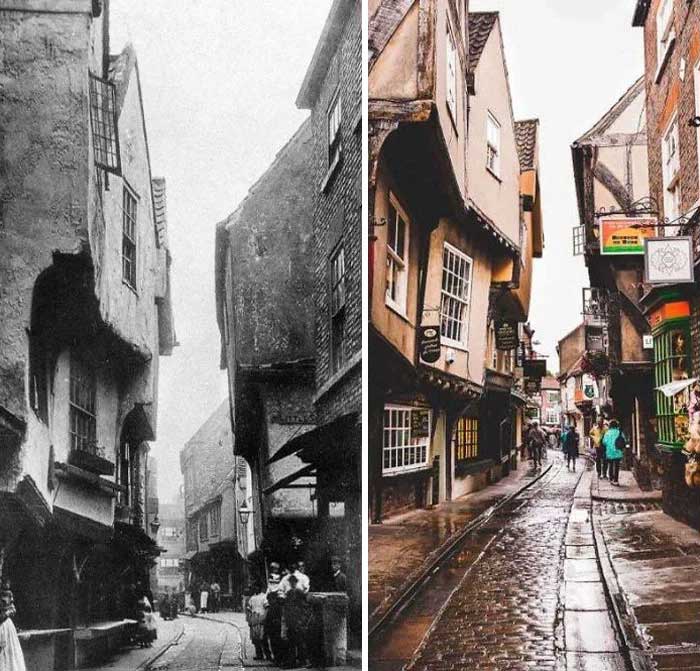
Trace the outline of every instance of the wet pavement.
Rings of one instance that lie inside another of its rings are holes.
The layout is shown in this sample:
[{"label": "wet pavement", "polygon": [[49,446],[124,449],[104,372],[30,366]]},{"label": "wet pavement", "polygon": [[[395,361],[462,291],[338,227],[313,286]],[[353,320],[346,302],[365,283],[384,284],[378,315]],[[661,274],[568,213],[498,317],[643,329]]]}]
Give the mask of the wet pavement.
[{"label": "wet pavement", "polygon": [[660,502],[662,498],[662,494],[661,490],[642,490],[638,485],[631,471],[621,471],[619,475],[619,485],[614,485],[608,480],[594,475],[591,487],[591,496],[595,500],[634,502]]},{"label": "wet pavement", "polygon": [[[519,489],[537,474],[525,463],[520,464],[519,469],[497,483],[483,490],[440,505],[428,510],[419,510],[387,520],[378,525],[369,525],[368,578],[368,601],[370,617],[370,624],[384,613],[395,597],[423,566],[432,554],[450,540],[452,536],[497,502]],[[397,566],[401,567],[400,571],[395,570]]]},{"label": "wet pavement", "polygon": [[549,453],[555,464],[551,473],[499,510],[478,532],[467,535],[454,555],[444,562],[416,598],[370,643],[370,670],[392,671],[404,668],[419,671],[445,671],[449,669],[487,670],[491,671],[565,669],[580,671],[622,671],[626,668],[607,603],[597,564],[590,513],[590,474],[568,472],[557,453]]}]

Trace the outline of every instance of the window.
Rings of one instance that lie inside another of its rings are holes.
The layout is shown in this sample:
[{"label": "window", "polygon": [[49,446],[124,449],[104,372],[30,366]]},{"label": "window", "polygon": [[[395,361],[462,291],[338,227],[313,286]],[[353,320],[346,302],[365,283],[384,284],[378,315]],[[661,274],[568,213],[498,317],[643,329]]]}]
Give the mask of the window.
[{"label": "window", "polygon": [[207,541],[209,536],[208,527],[208,514],[202,514],[199,520],[199,537],[200,541]]},{"label": "window", "polygon": [[[688,379],[690,372],[690,336],[687,318],[656,331],[654,337],[655,386],[658,387],[671,382]],[[656,405],[657,433],[659,442],[672,446],[682,446],[689,436],[688,410],[690,387],[669,398],[660,391],[656,391]]]},{"label": "window", "polygon": [[457,57],[455,43],[449,24],[447,24],[446,35],[446,104],[454,122],[456,123],[457,117]]},{"label": "window", "polygon": [[83,362],[72,353],[70,364],[70,427],[71,449],[85,451],[95,454],[97,450],[96,439],[96,382],[94,372]]},{"label": "window", "polygon": [[197,550],[197,541],[198,525],[196,519],[189,519],[188,524],[186,541],[188,551]]},{"label": "window", "polygon": [[560,421],[560,418],[558,410],[554,408],[547,408],[545,416],[545,423],[549,425],[559,425]]},{"label": "window", "polygon": [[406,308],[407,266],[408,266],[408,226],[406,217],[395,201],[391,198],[389,206],[389,219],[387,223],[387,250],[386,303],[404,315]]},{"label": "window", "polygon": [[560,401],[560,392],[556,391],[546,391],[546,395],[548,403],[553,404],[558,404]]},{"label": "window", "polygon": [[461,417],[457,422],[453,433],[452,446],[456,462],[474,459],[478,457],[479,442],[478,438],[479,426],[478,418]]},{"label": "window", "polygon": [[341,152],[341,124],[342,112],[340,92],[337,92],[334,97],[329,107],[328,114],[328,154],[329,166],[333,166],[338,162]]},{"label": "window", "polygon": [[94,159],[97,166],[115,174],[121,174],[120,152],[119,148],[115,88],[113,84],[90,74],[89,80],[90,108]]},{"label": "window", "polygon": [[331,368],[333,374],[341,369],[345,361],[345,305],[346,297],[344,249],[342,245],[335,250],[330,259],[331,323]]},{"label": "window", "polygon": [[441,338],[442,342],[464,348],[467,344],[467,321],[469,304],[472,269],[472,262],[471,258],[445,242],[443,253],[443,266],[441,300]]},{"label": "window", "polygon": [[221,529],[221,504],[216,502],[209,511],[209,531],[211,536],[219,536]]},{"label": "window", "polygon": [[[664,215],[669,222],[677,219],[680,214],[680,188],[678,176],[680,166],[679,159],[679,140],[678,119],[674,118],[663,137],[662,146],[664,202]],[[677,235],[677,227],[664,229],[664,235]]]},{"label": "window", "polygon": [[136,237],[137,209],[137,203],[136,199],[128,189],[124,186],[123,195],[123,226],[122,249],[123,271],[123,279],[132,289],[136,290],[136,252],[137,248]]},{"label": "window", "polygon": [[489,112],[487,116],[487,156],[486,165],[488,170],[497,177],[500,173],[500,144],[501,128],[499,123],[495,117]]},{"label": "window", "polygon": [[175,558],[160,558],[160,568],[179,568],[179,560]]},{"label": "window", "polygon": [[673,24],[673,6],[674,0],[662,0],[659,6],[656,17],[657,43],[657,68],[660,70],[666,58],[667,53],[670,46],[675,37],[675,32]]},{"label": "window", "polygon": [[[395,405],[386,405],[384,411],[383,436],[383,474],[389,474],[413,470],[427,466],[428,462],[430,437],[431,413],[429,409],[408,407]],[[419,416],[413,418],[414,412]]]}]

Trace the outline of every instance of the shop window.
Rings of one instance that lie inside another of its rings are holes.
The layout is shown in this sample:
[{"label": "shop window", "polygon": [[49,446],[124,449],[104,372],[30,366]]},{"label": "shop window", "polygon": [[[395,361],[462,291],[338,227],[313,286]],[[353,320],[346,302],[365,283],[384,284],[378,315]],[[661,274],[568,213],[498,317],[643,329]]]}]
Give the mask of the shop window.
[{"label": "shop window", "polygon": [[384,411],[383,434],[383,474],[391,474],[414,470],[428,465],[430,439],[431,411],[427,409],[395,405],[386,405]]},{"label": "shop window", "polygon": [[329,107],[327,116],[328,136],[328,164],[332,167],[339,161],[341,152],[341,131],[342,109],[340,92],[338,91],[335,95]]},{"label": "shop window", "polygon": [[346,293],[344,248],[341,244],[334,252],[330,259],[331,322],[331,368],[333,374],[342,368],[345,361]]},{"label": "shop window", "polygon": [[452,444],[452,448],[456,463],[477,458],[479,449],[479,422],[477,418],[461,417],[457,422],[453,433]]},{"label": "shop window", "polygon": [[209,531],[211,536],[219,536],[221,531],[221,504],[220,502],[213,505],[209,512]]},{"label": "shop window", "polygon": [[70,427],[71,449],[85,451],[95,454],[97,449],[96,440],[96,381],[94,371],[72,353],[70,365],[70,416],[69,421]]},{"label": "shop window", "polygon": [[126,186],[123,190],[123,225],[122,248],[123,274],[123,279],[126,284],[136,291],[137,247],[137,203],[136,199]]},{"label": "shop window", "polygon": [[407,292],[409,229],[407,218],[395,200],[391,197],[389,207],[389,218],[387,224],[387,255],[386,286],[385,299],[387,304],[402,314],[406,313],[406,298]]},{"label": "shop window", "polygon": [[445,242],[443,253],[443,265],[441,299],[441,339],[444,344],[465,348],[467,344],[467,321],[471,289],[472,269],[472,259],[462,252]]},{"label": "shop window", "polygon": [[209,535],[208,524],[208,515],[202,514],[199,520],[199,537],[200,541],[204,542],[208,540]]},{"label": "shop window", "polygon": [[448,22],[446,30],[446,103],[453,120],[456,125],[457,117],[457,53],[454,38]]},{"label": "shop window", "polygon": [[[688,320],[681,320],[658,331],[654,336],[655,379],[657,388],[670,383],[688,379],[690,368],[690,345]],[[670,446],[681,446],[688,438],[688,406],[690,389],[687,387],[669,398],[662,391],[656,390],[656,406],[657,436],[660,443]]]}]

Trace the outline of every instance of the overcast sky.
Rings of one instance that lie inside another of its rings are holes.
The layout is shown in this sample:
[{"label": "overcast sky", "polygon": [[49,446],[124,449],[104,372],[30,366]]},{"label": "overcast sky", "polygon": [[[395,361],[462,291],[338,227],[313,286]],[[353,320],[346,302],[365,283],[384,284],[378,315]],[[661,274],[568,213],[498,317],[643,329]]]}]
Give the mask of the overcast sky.
[{"label": "overcast sky", "polygon": [[[173,257],[172,282],[176,325],[180,346],[170,358],[161,358],[159,429],[153,452],[159,463],[161,500],[171,500],[180,485],[179,450],[226,396],[226,375],[219,370],[219,336],[215,318],[214,287],[214,225],[231,212],[305,117],[293,104],[331,3],[326,0],[112,0],[112,52],[131,39],[138,53],[153,172],[167,179],[169,232]],[[471,10],[500,10],[516,119],[537,117],[542,121],[540,158],[546,244],[544,258],[536,263],[531,321],[554,370],[557,366],[555,343],[581,320],[581,287],[588,282],[582,258],[572,258],[571,230],[578,222],[569,145],[600,118],[643,71],[642,31],[631,27],[633,0],[471,0]]]},{"label": "overcast sky", "polygon": [[631,26],[634,4],[633,0],[588,0],[584,2],[569,0],[470,0],[470,11],[500,10],[515,115],[516,119],[539,117],[541,135],[540,158],[545,238],[544,258],[536,260],[530,320],[542,345],[538,349],[549,355],[548,366],[553,372],[559,368],[555,344],[581,321],[581,288],[589,283],[583,257],[572,257],[572,227],[579,225],[571,158],[570,145],[596,122],[643,72],[643,30]]},{"label": "overcast sky", "polygon": [[111,52],[119,52],[127,41],[133,42],[138,55],[153,175],[166,177],[167,188],[169,236],[173,260],[171,277],[176,329],[180,344],[171,357],[161,357],[158,439],[151,448],[159,467],[159,489],[162,502],[174,498],[180,485],[179,450],[227,395],[225,373],[219,370],[220,341],[215,314],[214,281],[214,225],[234,209],[308,113],[295,109],[296,96],[332,2],[328,0],[111,0]]}]

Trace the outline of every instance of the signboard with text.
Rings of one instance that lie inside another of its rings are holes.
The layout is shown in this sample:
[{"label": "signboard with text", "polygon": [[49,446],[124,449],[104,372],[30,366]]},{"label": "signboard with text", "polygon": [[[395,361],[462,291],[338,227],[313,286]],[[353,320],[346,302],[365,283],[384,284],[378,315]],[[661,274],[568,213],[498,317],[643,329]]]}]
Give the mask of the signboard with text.
[{"label": "signboard with text", "polygon": [[439,327],[435,326],[421,326],[419,332],[419,344],[420,358],[427,363],[434,363],[438,361],[440,357],[441,351],[440,334]]},{"label": "signboard with text", "polygon": [[602,255],[644,254],[644,245],[645,239],[656,236],[656,219],[648,217],[638,217],[636,218],[601,218],[599,222],[600,228],[600,249]]},{"label": "signboard with text", "polygon": [[519,336],[518,321],[496,321],[494,326],[496,341],[496,346],[497,350],[510,351],[518,348],[519,342]]},{"label": "signboard with text", "polygon": [[546,359],[525,359],[523,363],[524,375],[528,378],[542,378],[546,376]]},{"label": "signboard with text", "polygon": [[430,417],[431,415],[430,410],[425,409],[413,409],[411,412],[411,437],[412,439],[430,436]]}]

